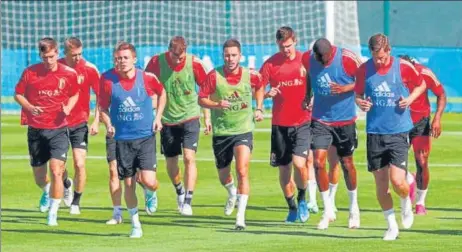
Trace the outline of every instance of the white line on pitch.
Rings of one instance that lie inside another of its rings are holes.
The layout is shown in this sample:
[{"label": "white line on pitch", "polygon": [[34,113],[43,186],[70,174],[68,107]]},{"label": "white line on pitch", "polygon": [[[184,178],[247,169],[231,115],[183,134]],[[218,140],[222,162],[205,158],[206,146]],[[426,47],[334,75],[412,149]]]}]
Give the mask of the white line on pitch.
[{"label": "white line on pitch", "polygon": [[[29,156],[23,155],[2,155],[1,159],[4,160],[29,160]],[[453,163],[451,164],[444,164],[433,163],[429,164],[432,166],[443,167],[462,167],[462,164]],[[98,160],[106,160],[106,156],[87,156],[87,159]],[[256,163],[268,163],[269,165],[269,158],[268,160],[262,159],[252,159],[251,162]],[[196,158],[197,161],[202,161],[213,162],[216,160],[212,158]],[[360,165],[366,165],[367,163],[360,162],[356,162],[355,164]],[[161,156],[156,159],[160,160],[165,160],[165,158]],[[71,156],[70,159],[72,158]]]}]

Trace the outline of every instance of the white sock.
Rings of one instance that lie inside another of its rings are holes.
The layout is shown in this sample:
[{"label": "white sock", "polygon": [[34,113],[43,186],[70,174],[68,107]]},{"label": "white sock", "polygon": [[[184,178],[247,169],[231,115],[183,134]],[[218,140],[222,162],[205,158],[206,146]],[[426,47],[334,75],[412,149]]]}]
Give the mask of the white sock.
[{"label": "white sock", "polygon": [[401,204],[401,210],[402,212],[406,212],[410,210],[412,211],[412,203],[409,196],[402,198],[400,198]]},{"label": "white sock", "polygon": [[406,180],[409,185],[410,185],[414,182],[414,178],[410,172],[408,171],[406,174]]},{"label": "white sock", "polygon": [[331,200],[332,204],[332,206],[335,206],[335,198],[338,186],[338,184],[335,184],[329,183],[329,196]]},{"label": "white sock", "polygon": [[48,183],[42,188],[43,192],[44,192],[48,194],[49,194],[51,183]]},{"label": "white sock", "polygon": [[417,189],[416,192],[416,205],[420,205],[425,206],[425,200],[428,189],[424,190]]},{"label": "white sock", "polygon": [[398,229],[398,225],[396,219],[394,210],[393,208],[388,210],[383,211],[384,217],[388,224],[388,228]]},{"label": "white sock", "polygon": [[235,197],[237,193],[237,189],[234,184],[234,181],[231,181],[231,182],[223,186],[226,188],[226,189],[228,193],[229,197]]},{"label": "white sock", "polygon": [[323,201],[324,205],[324,213],[328,213],[329,214],[333,213],[332,205],[331,204],[331,200],[329,196],[329,190],[322,192],[321,193],[321,197]]},{"label": "white sock", "polygon": [[114,206],[113,209],[113,215],[114,217],[119,216],[121,216],[122,208],[120,205],[118,206]]},{"label": "white sock", "polygon": [[51,200],[49,212],[51,213],[49,214],[57,214],[61,201],[61,199],[56,199],[52,198],[49,200]]},{"label": "white sock", "polygon": [[238,205],[237,215],[243,220],[245,219],[245,213],[249,195],[239,194],[237,195]]},{"label": "white sock", "polygon": [[136,228],[141,228],[141,224],[139,220],[138,208],[137,210],[136,206],[135,208],[128,209],[129,214],[130,214],[132,226]]},{"label": "white sock", "polygon": [[312,204],[317,204],[316,199],[317,185],[316,180],[308,180],[308,186],[309,202]]},{"label": "white sock", "polygon": [[353,189],[355,190],[348,191],[349,201],[349,211],[352,212],[359,212],[359,208],[357,198],[357,189]]}]

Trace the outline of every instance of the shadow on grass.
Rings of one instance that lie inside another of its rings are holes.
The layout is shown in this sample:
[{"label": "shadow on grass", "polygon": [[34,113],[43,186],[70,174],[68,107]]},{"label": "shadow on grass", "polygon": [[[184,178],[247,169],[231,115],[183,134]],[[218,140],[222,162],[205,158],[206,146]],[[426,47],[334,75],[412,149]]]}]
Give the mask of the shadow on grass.
[{"label": "shadow on grass", "polygon": [[462,209],[454,208],[442,208],[436,207],[438,208],[432,207],[427,207],[426,209],[430,211],[439,211],[454,212],[462,212]]},{"label": "shadow on grass", "polygon": [[294,231],[269,231],[263,230],[259,231],[245,230],[239,231],[232,229],[221,229],[216,231],[218,232],[231,233],[239,233],[239,232],[252,234],[259,235],[285,235],[292,236],[315,237],[323,237],[327,238],[344,239],[380,239],[383,237],[379,236],[352,236],[338,235],[325,233],[321,233],[324,231],[320,231],[319,233],[310,232]]},{"label": "shadow on grass", "polygon": [[[411,229],[413,228],[405,230],[406,229],[400,229],[400,232],[414,233],[418,233],[436,235],[447,235],[462,236],[462,230],[451,230],[443,229],[427,230]],[[362,228],[360,229],[369,230],[378,230],[385,231],[385,228]]]},{"label": "shadow on grass", "polygon": [[34,233],[47,234],[70,235],[77,235],[92,236],[113,237],[118,237],[127,236],[128,238],[128,235],[112,233],[108,234],[98,233],[92,233],[82,232],[68,231],[52,229],[29,230],[11,229],[2,229],[2,232],[26,233],[31,233],[36,234]]},{"label": "shadow on grass", "polygon": [[440,217],[436,219],[447,220],[462,220],[462,218],[458,217]]}]

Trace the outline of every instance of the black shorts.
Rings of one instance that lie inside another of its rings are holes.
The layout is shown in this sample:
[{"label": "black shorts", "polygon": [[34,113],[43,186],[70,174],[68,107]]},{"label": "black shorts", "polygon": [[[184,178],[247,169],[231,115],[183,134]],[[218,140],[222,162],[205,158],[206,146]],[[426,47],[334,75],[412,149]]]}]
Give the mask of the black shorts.
[{"label": "black shorts", "polygon": [[313,121],[311,125],[312,140],[311,149],[315,150],[318,149],[324,149],[326,150],[332,145],[336,147],[338,156],[343,157],[351,156],[354,152],[358,145],[357,135],[356,128],[356,123],[338,127],[329,126],[316,121]]},{"label": "black shorts", "polygon": [[413,128],[409,133],[409,138],[411,142],[415,137],[422,136],[430,136],[430,118],[428,117],[426,117],[415,123]]},{"label": "black shorts", "polygon": [[367,149],[368,171],[372,172],[391,164],[400,168],[407,170],[408,157],[409,141],[408,136],[408,132],[403,133],[382,135],[378,134],[367,134]]},{"label": "black shorts", "polygon": [[197,151],[200,129],[200,124],[199,119],[193,119],[195,120],[188,121],[178,125],[164,125],[161,131],[161,154],[164,154],[165,157],[174,157],[182,154],[182,148],[189,149]]},{"label": "black shorts", "polygon": [[136,173],[138,169],[141,170],[149,170],[156,171],[156,139],[154,135],[139,139],[131,140],[116,140],[116,156],[118,172],[118,176],[120,180],[133,177]]},{"label": "black shorts", "polygon": [[310,147],[311,139],[311,135],[310,122],[309,122],[299,126],[288,127],[282,126],[272,125],[271,136],[271,153],[270,162],[271,166],[275,167],[285,165],[287,165],[292,162],[292,155],[294,155],[306,158]]},{"label": "black shorts", "polygon": [[68,127],[69,133],[69,139],[71,146],[72,149],[76,148],[88,150],[88,131],[89,133],[88,127],[86,122],[80,124],[73,127]]},{"label": "black shorts", "polygon": [[106,152],[107,162],[109,163],[115,160],[116,160],[116,141],[114,138],[110,138],[106,136]]},{"label": "black shorts", "polygon": [[30,165],[34,167],[40,166],[48,162],[52,158],[64,161],[64,163],[67,159],[67,153],[69,149],[69,144],[68,131],[67,127],[56,129],[37,129],[29,126],[27,134],[28,142],[28,146],[30,158]]},{"label": "black shorts", "polygon": [[213,136],[213,148],[215,159],[216,167],[219,169],[225,168],[231,164],[234,154],[234,147],[241,145],[245,145],[249,147],[251,152],[253,149],[253,136],[252,132],[229,136]]}]

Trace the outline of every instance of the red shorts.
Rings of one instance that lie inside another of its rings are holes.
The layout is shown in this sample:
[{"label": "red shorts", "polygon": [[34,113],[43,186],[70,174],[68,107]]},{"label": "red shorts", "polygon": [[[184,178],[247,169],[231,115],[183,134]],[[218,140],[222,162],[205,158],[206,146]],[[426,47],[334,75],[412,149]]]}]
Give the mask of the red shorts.
[{"label": "red shorts", "polygon": [[414,124],[414,128],[409,132],[409,138],[412,146],[415,153],[421,151],[428,151],[428,153],[431,149],[430,125],[430,117],[426,117],[421,119],[421,120]]}]

